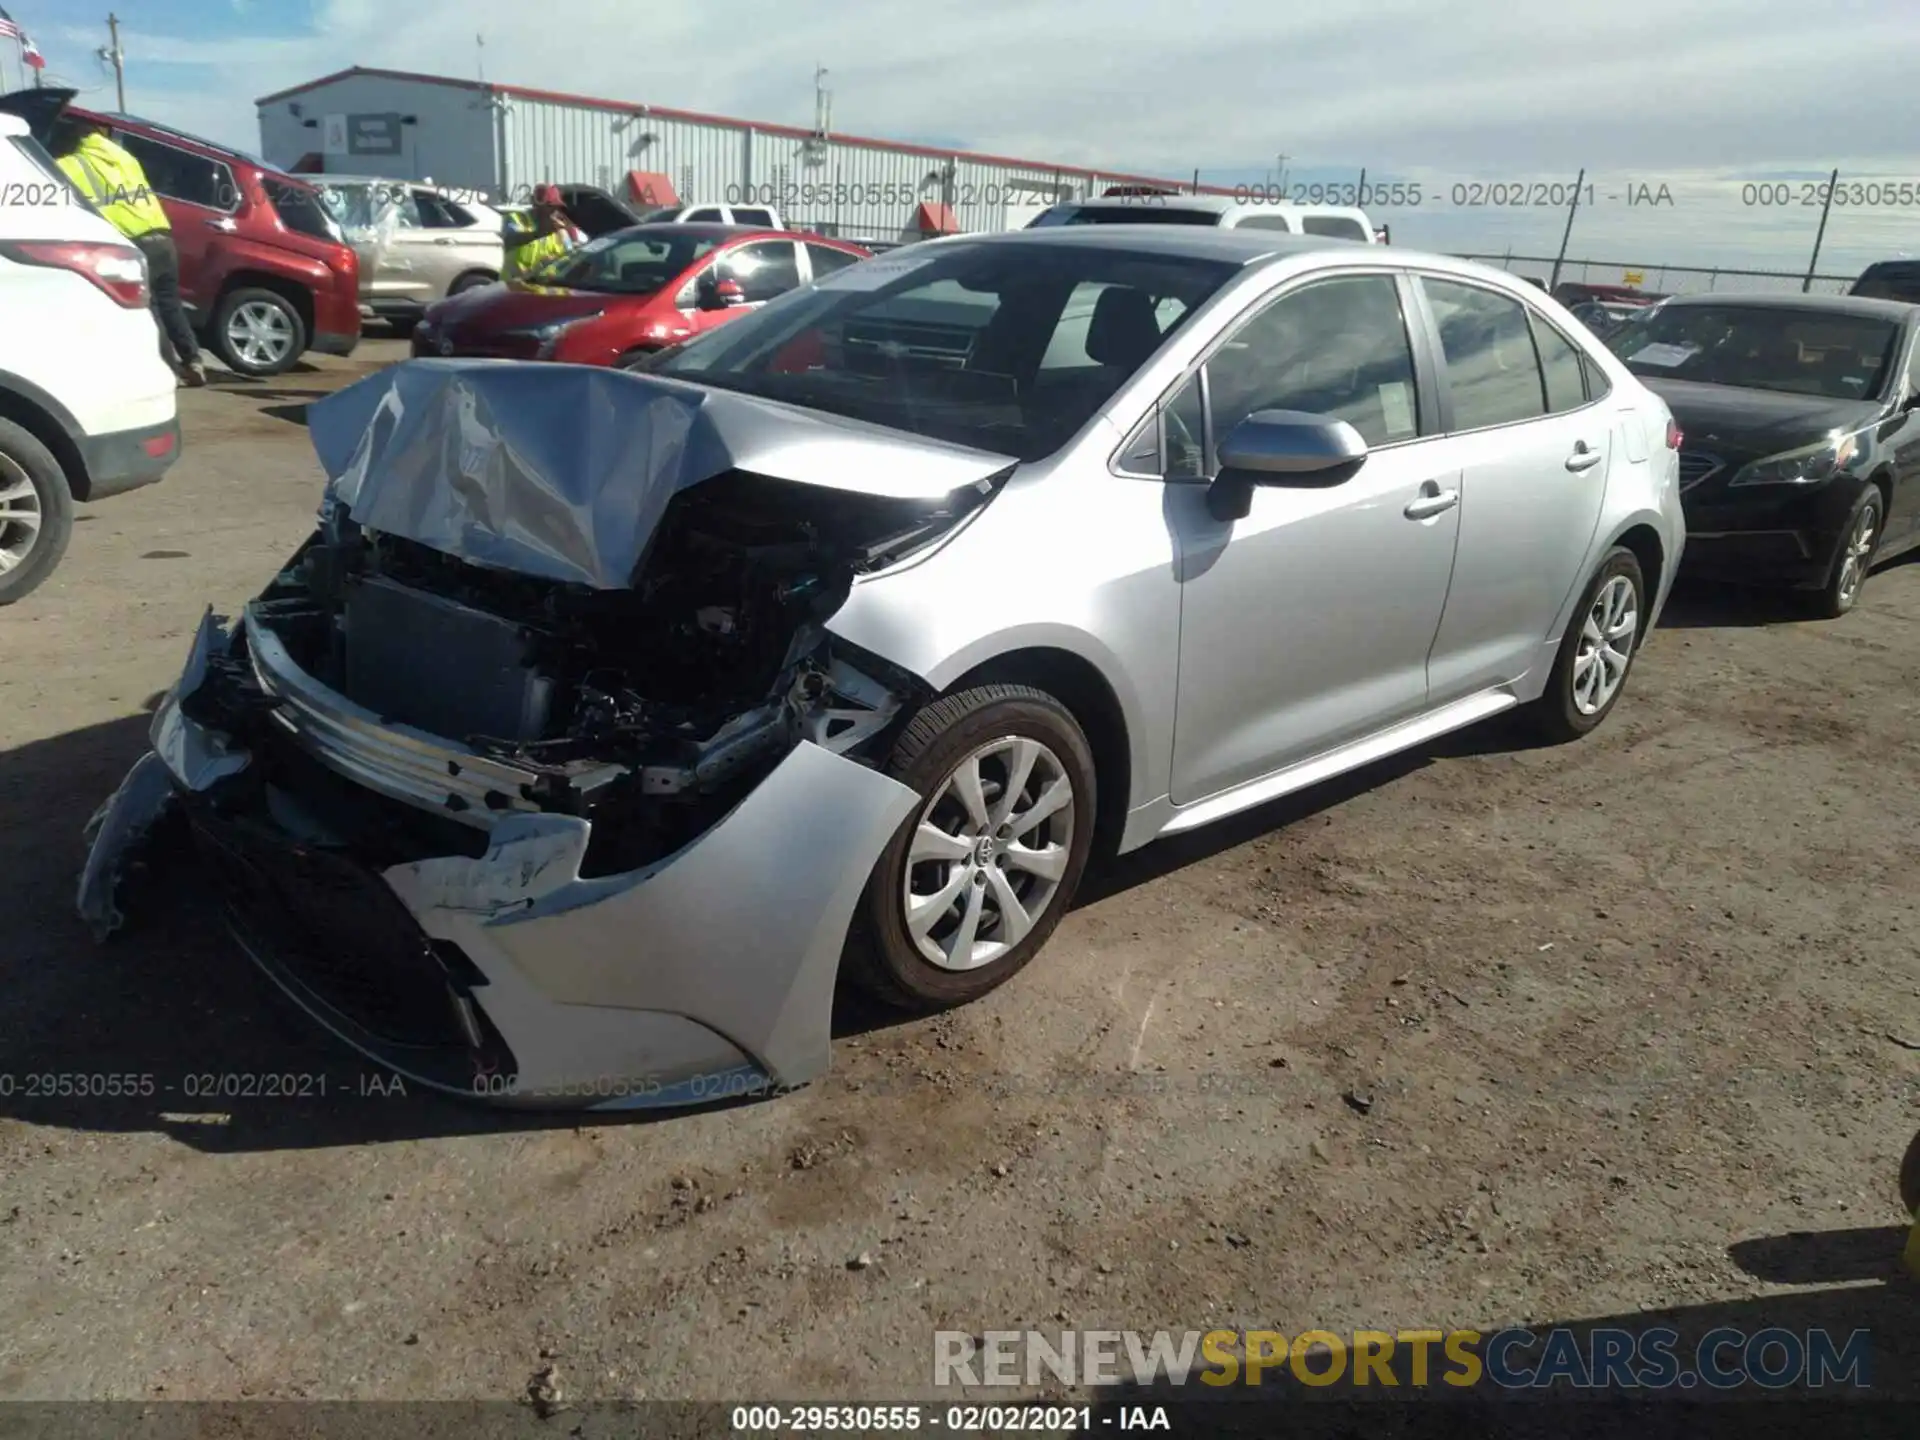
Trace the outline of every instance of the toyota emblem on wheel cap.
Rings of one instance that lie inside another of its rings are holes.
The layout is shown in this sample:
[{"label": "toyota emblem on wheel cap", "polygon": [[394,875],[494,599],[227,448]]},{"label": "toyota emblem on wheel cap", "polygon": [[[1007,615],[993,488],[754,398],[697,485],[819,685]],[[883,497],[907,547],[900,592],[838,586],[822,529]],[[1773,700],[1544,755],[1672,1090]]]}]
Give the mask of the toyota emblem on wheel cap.
[{"label": "toyota emblem on wheel cap", "polygon": [[450,337],[443,336],[440,340],[438,346],[439,352],[443,357],[452,355],[453,351],[453,343]]}]

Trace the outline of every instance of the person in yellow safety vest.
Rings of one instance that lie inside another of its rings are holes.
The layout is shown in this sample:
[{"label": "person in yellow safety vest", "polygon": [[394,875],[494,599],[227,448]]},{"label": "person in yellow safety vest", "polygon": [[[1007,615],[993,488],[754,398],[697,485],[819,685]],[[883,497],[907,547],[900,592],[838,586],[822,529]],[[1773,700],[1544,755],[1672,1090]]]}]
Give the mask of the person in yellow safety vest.
[{"label": "person in yellow safety vest", "polygon": [[180,297],[178,254],[166,214],[136,157],[110,139],[104,126],[88,121],[77,121],[58,139],[56,164],[104,217],[145,255],[150,301],[163,341],[163,355],[170,346],[173,366],[183,383],[193,387],[206,384],[206,374],[195,337]]},{"label": "person in yellow safety vest", "polygon": [[557,188],[551,185],[542,185],[533,192],[534,229],[530,234],[511,235],[507,237],[501,275],[503,282],[523,278],[538,267],[567,253],[571,247],[565,213]]}]

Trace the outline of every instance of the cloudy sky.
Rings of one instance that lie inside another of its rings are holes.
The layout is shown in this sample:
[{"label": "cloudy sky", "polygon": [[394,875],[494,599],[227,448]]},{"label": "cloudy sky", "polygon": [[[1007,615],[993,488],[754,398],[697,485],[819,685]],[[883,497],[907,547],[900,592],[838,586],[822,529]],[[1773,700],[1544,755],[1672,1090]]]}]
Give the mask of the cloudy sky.
[{"label": "cloudy sky", "polygon": [[[814,66],[829,67],[836,129],[1028,157],[1233,184],[1270,178],[1284,153],[1290,180],[1419,180],[1423,204],[1382,213],[1399,242],[1443,249],[1550,254],[1559,242],[1563,211],[1454,205],[1455,185],[1571,180],[1584,166],[1596,197],[1577,219],[1570,254],[1636,261],[1804,268],[1819,218],[1818,207],[1750,205],[1749,183],[1781,177],[1920,185],[1920,93],[1903,58],[1920,52],[1920,0],[1389,0],[1283,7],[1266,0],[914,0],[913,5],[852,0],[804,8],[759,0],[119,0],[130,110],[252,149],[259,144],[253,97],[354,64],[473,76],[481,31],[488,79],[789,123],[810,122]],[[1877,203],[1835,208],[1819,268],[1851,274],[1870,258],[1920,252],[1920,203],[1900,205],[1895,188]],[[73,0],[6,0],[49,58],[50,73],[111,105],[112,78],[96,57],[106,25],[77,23]],[[21,75],[0,41],[0,76],[13,85]],[[1628,205],[1665,185],[1671,204]]]}]

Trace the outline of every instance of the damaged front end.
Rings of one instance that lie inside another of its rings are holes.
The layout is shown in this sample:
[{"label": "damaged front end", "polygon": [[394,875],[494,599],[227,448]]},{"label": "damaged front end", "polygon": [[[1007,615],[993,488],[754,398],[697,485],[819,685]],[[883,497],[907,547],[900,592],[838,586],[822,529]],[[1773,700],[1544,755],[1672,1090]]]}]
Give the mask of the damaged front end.
[{"label": "damaged front end", "polygon": [[[996,492],[1006,461],[920,442],[644,377],[594,372],[551,393],[544,412],[503,382],[528,367],[404,366],[314,408],[316,444],[334,477],[316,532],[231,626],[205,620],[181,680],[154,719],[153,746],[95,821],[80,910],[103,933],[119,923],[118,878],[165,812],[179,810],[243,945],[299,1002],[350,1042],[420,1082],[507,1103],[612,1106],[683,1103],[808,1081],[826,1067],[834,979],[851,912],[875,858],[914,805],[913,793],[878,770],[898,725],[923,699],[920,681],[832,637],[824,624],[861,580],[940,541]],[[861,474],[919,459],[949,487],[935,496]],[[554,438],[570,397],[601,433],[570,446]]]}]

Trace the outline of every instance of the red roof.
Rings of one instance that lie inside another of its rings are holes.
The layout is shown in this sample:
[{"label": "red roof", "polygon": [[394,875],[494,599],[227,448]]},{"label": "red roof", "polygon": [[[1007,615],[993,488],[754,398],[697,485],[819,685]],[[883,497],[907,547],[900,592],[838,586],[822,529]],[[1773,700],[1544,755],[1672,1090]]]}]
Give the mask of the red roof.
[{"label": "red roof", "polygon": [[920,202],[916,209],[913,228],[926,235],[958,234],[963,230],[951,207],[944,202]]},{"label": "red roof", "polygon": [[[814,133],[804,128],[639,103],[614,101],[576,94],[381,68],[355,66],[257,98],[257,107],[286,100],[343,79],[362,76],[430,84],[532,100],[579,106],[629,115],[649,115],[672,120],[751,128],[760,133],[801,140],[812,138]],[[1161,188],[1177,193],[1196,193],[1232,196],[1232,187],[1203,185],[1196,188],[1184,182],[1098,169],[836,133],[829,137],[836,141],[895,152],[1014,168],[1041,174],[1089,178]]]},{"label": "red roof", "polygon": [[662,172],[628,171],[626,182],[629,198],[636,203],[648,206],[672,207],[680,205],[681,201],[669,177]]}]

